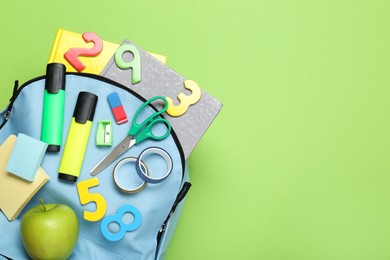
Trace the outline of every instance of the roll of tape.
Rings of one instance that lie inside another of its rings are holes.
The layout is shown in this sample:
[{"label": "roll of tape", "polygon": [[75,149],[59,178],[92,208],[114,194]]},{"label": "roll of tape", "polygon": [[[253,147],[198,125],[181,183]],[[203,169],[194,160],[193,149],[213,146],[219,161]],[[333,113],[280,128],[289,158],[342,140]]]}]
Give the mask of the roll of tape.
[{"label": "roll of tape", "polygon": [[[138,158],[137,159],[136,166],[136,170],[140,178],[146,182],[151,183],[159,183],[163,181],[169,176],[172,171],[173,166],[173,162],[171,157],[168,153],[167,151],[158,147],[151,147],[142,151]],[[142,160],[143,157],[150,154],[155,154],[159,155],[166,161],[167,165],[167,172],[162,177],[156,178],[151,177],[149,173],[145,170],[147,170]]]},{"label": "roll of tape", "polygon": [[133,162],[136,164],[136,169],[139,164],[146,176],[149,176],[149,172],[147,167],[142,160],[139,163],[136,157],[126,157],[122,159],[115,165],[113,172],[113,178],[115,183],[119,190],[120,190],[125,193],[129,193],[132,194],[139,192],[145,188],[147,184],[147,183],[144,179],[143,182],[139,186],[134,189],[128,189],[124,187],[119,183],[117,175],[119,169],[123,164]]}]

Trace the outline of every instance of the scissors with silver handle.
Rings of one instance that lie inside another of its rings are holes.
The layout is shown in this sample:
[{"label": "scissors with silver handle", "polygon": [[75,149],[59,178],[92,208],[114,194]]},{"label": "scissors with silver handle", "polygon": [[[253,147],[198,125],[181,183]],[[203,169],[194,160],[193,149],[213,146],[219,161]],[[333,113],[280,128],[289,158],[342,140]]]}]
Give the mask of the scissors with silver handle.
[{"label": "scissors with silver handle", "polygon": [[[136,112],[134,117],[127,137],[126,137],[107,155],[91,170],[91,175],[94,176],[96,175],[105,168],[118,158],[135,144],[140,143],[147,139],[162,140],[169,136],[171,129],[171,124],[165,119],[159,116],[166,111],[168,107],[168,103],[165,97],[161,96],[155,96],[142,104]],[[148,105],[157,100],[162,100],[164,104],[163,108],[157,111],[151,115],[145,120],[141,124],[137,123],[137,119],[139,115]],[[167,127],[167,131],[162,135],[156,136],[152,131],[152,127],[159,123],[164,123]]]}]

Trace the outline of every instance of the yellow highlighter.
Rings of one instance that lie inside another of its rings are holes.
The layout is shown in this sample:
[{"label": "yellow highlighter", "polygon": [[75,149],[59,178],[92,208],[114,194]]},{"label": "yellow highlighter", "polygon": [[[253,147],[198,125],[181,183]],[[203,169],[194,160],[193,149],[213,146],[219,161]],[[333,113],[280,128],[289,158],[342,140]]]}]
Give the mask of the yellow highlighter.
[{"label": "yellow highlighter", "polygon": [[69,130],[66,142],[59,169],[58,178],[64,180],[72,182],[76,182],[81,170],[83,161],[89,138],[98,98],[97,96],[89,92],[80,92],[76,104]]}]

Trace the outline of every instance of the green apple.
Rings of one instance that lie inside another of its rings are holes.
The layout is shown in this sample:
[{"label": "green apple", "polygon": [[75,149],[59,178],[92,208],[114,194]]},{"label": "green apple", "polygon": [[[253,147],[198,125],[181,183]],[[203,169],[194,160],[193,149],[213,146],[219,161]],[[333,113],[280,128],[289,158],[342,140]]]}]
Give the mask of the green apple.
[{"label": "green apple", "polygon": [[34,259],[67,259],[71,254],[77,241],[79,227],[77,217],[73,209],[66,205],[60,204],[45,204],[41,198],[40,200],[42,204],[32,208],[25,213],[21,221],[20,230],[23,244],[29,256]]}]

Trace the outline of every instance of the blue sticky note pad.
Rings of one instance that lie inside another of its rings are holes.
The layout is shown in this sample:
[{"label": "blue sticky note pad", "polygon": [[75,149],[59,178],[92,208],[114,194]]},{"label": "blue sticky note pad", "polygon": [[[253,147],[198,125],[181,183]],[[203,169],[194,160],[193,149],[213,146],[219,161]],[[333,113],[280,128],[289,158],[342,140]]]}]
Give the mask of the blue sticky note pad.
[{"label": "blue sticky note pad", "polygon": [[17,138],[17,139],[6,166],[6,171],[18,176],[30,182],[34,181],[38,168],[39,168],[48,145],[48,144],[41,141],[20,133]]},{"label": "blue sticky note pad", "polygon": [[119,95],[115,92],[112,93],[107,96],[107,99],[111,108],[115,108],[121,106],[122,104],[120,100]]}]

